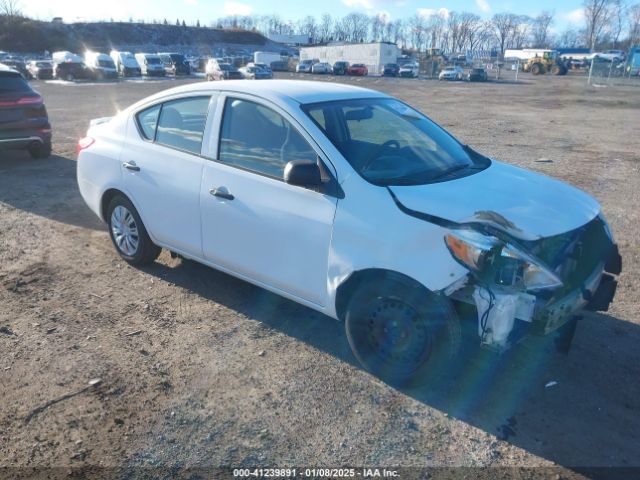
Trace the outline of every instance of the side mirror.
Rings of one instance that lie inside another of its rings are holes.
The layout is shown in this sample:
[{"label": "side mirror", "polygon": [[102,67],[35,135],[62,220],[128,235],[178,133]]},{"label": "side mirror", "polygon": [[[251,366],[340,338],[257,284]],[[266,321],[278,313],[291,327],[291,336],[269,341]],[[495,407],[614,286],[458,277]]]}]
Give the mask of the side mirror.
[{"label": "side mirror", "polygon": [[284,172],[284,181],[288,184],[305,187],[319,187],[322,183],[320,168],[316,162],[305,160],[295,160],[287,163]]}]

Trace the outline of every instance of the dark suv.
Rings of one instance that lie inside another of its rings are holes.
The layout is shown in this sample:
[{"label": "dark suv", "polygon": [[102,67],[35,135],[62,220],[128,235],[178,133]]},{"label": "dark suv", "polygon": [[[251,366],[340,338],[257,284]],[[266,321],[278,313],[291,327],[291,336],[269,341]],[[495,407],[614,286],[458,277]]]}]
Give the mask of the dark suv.
[{"label": "dark suv", "polygon": [[0,150],[13,149],[27,149],[33,158],[48,158],[51,153],[51,141],[52,135],[47,113],[42,97],[32,89],[19,72],[4,66],[0,66]]},{"label": "dark suv", "polygon": [[182,54],[172,53],[158,53],[164,65],[166,73],[172,75],[181,75],[179,74],[190,75],[191,73],[191,69],[189,64],[185,58]]},{"label": "dark suv", "polygon": [[70,81],[74,81],[78,79],[92,79],[93,75],[91,71],[84,63],[76,62],[65,62],[56,64],[54,70],[54,76],[59,79]]}]

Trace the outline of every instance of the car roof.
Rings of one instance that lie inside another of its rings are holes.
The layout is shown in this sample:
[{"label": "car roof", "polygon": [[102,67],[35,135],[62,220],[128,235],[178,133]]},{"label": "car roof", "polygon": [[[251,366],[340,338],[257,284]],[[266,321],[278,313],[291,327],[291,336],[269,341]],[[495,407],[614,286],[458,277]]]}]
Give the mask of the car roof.
[{"label": "car roof", "polygon": [[230,80],[223,82],[201,82],[185,85],[161,92],[147,100],[173,95],[192,92],[202,93],[208,91],[214,92],[219,91],[227,91],[255,95],[277,103],[282,101],[293,100],[302,104],[357,98],[388,97],[384,94],[373,90],[344,84],[328,82],[296,80],[272,80],[265,82],[249,82],[242,80]]},{"label": "car roof", "polygon": [[0,72],[5,73],[12,73],[18,75],[16,76],[21,76],[19,72],[16,70],[15,69],[3,64],[4,63],[0,63]]}]

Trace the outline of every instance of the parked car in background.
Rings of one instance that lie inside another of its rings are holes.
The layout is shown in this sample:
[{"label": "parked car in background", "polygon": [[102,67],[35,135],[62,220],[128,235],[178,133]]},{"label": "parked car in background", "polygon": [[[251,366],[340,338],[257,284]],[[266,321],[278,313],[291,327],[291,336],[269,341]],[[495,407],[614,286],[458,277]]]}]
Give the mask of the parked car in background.
[{"label": "parked car in background", "polygon": [[50,156],[52,132],[45,106],[41,95],[34,91],[23,76],[14,69],[0,65],[0,150],[17,149],[26,149],[33,158],[46,158]]},{"label": "parked car in background", "polygon": [[32,76],[26,65],[24,61],[14,58],[7,58],[1,62],[8,67],[13,69],[20,73],[26,80],[32,79]]},{"label": "parked car in background", "polygon": [[272,61],[270,64],[272,71],[280,71],[284,72],[289,70],[289,62],[287,61],[282,60],[278,60],[276,61]]},{"label": "parked car in background", "polygon": [[358,63],[356,64],[350,65],[347,69],[347,73],[348,75],[359,76],[367,76],[368,74],[368,69],[365,64],[362,64]]},{"label": "parked car in background", "polygon": [[53,65],[50,61],[40,60],[32,60],[27,64],[27,68],[32,78],[37,79],[53,79]]},{"label": "parked car in background", "polygon": [[136,53],[135,57],[141,69],[142,75],[149,76],[165,76],[166,74],[163,62],[159,56],[155,54],[143,53]]},{"label": "parked car in background", "polygon": [[225,80],[240,79],[244,78],[241,72],[234,66],[228,63],[221,62],[221,59],[212,58],[208,61],[205,72],[206,77],[208,81],[219,80]]},{"label": "parked car in background", "polygon": [[343,61],[336,61],[332,67],[332,71],[334,75],[346,75],[349,66],[349,62]]},{"label": "parked car in background", "polygon": [[466,79],[471,82],[472,81],[478,81],[483,82],[488,80],[488,76],[484,68],[472,68],[467,74]]},{"label": "parked car in background", "polygon": [[450,66],[443,69],[438,76],[439,80],[462,80],[464,76],[464,70],[459,66]]},{"label": "parked car in background", "polygon": [[115,64],[112,58],[108,55],[97,52],[87,51],[84,58],[85,64],[92,73],[92,77],[96,79],[113,79],[118,77],[118,72]]},{"label": "parked car in background", "polygon": [[332,73],[332,70],[330,64],[325,62],[321,62],[314,64],[312,67],[312,73],[317,74],[328,74]]},{"label": "parked car in background", "polygon": [[54,64],[54,77],[58,79],[69,81],[69,82],[78,80],[93,79],[93,72],[89,70],[83,62],[66,62]]},{"label": "parked car in background", "polygon": [[296,67],[296,72],[299,73],[311,73],[314,62],[313,60],[301,60]]},{"label": "parked car in background", "polygon": [[[490,158],[460,141],[408,104],[379,92],[338,83],[276,80],[269,82],[191,83],[147,97],[111,118],[94,121],[78,146],[77,179],[81,196],[92,211],[105,222],[115,250],[123,260],[135,266],[154,262],[162,248],[230,274],[343,322],[352,351],[365,368],[395,386],[427,385],[470,353],[472,342],[461,342],[461,323],[470,321],[479,345],[500,352],[523,345],[536,363],[522,368],[539,368],[550,342],[526,342],[525,335],[573,336],[581,311],[606,311],[614,297],[622,260],[598,201],[586,193],[555,179]],[[76,252],[81,259],[100,263],[101,248]]]},{"label": "parked car in background", "polygon": [[260,68],[256,66],[246,66],[239,69],[240,72],[245,79],[258,80],[268,79],[272,79],[273,75],[271,71]]},{"label": "parked car in background", "polygon": [[136,58],[131,52],[125,51],[121,51],[111,50],[110,56],[114,63],[119,74],[124,77],[137,76],[142,75],[142,70]]},{"label": "parked car in background", "polygon": [[400,68],[398,64],[394,63],[388,63],[384,65],[383,72],[383,76],[386,76],[395,77],[399,75]]},{"label": "parked car in background", "polygon": [[157,53],[163,63],[166,74],[173,75],[191,75],[191,68],[189,63],[184,56],[184,55],[176,53]]},{"label": "parked car in background", "polygon": [[254,66],[265,71],[267,71],[272,74],[272,70],[270,66],[270,65],[263,63],[257,63],[251,62],[246,65],[246,66],[250,66],[248,67]]},{"label": "parked car in background", "polygon": [[399,76],[406,78],[417,78],[419,75],[419,64],[416,62],[410,62],[412,63],[407,63],[403,65],[403,66],[399,68]]}]

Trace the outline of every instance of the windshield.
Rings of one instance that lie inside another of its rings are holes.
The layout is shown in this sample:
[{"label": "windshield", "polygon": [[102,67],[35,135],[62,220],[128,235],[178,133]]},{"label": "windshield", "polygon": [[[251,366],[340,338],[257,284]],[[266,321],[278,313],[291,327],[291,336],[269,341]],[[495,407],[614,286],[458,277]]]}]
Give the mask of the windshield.
[{"label": "windshield", "polygon": [[174,63],[176,63],[180,64],[185,63],[185,59],[183,55],[179,54],[170,54],[169,56]]},{"label": "windshield", "polygon": [[220,63],[219,66],[221,70],[225,70],[226,71],[231,69],[231,67],[230,65],[225,63]]},{"label": "windshield", "polygon": [[115,68],[115,65],[113,61],[112,60],[100,59],[99,61],[98,59],[98,64],[100,67],[109,68]]},{"label": "windshield", "polygon": [[395,185],[416,185],[448,179],[454,173],[470,172],[483,169],[490,165],[489,160],[460,143],[444,130],[420,113],[400,101],[389,98],[374,98],[333,101],[306,105],[302,107],[305,112],[323,131],[332,143],[363,178],[371,183],[382,186]]},{"label": "windshield", "polygon": [[150,65],[160,64],[161,62],[160,58],[158,57],[146,57],[146,63]]}]

